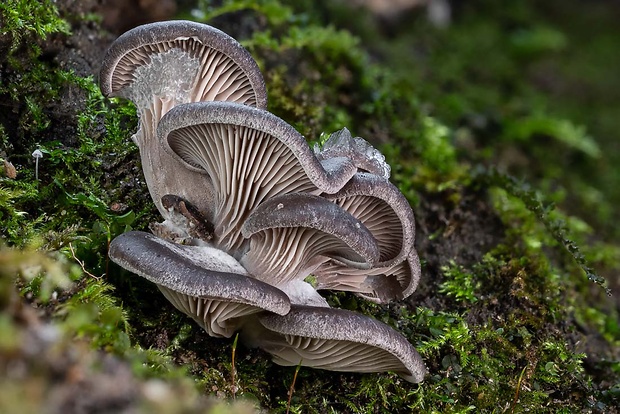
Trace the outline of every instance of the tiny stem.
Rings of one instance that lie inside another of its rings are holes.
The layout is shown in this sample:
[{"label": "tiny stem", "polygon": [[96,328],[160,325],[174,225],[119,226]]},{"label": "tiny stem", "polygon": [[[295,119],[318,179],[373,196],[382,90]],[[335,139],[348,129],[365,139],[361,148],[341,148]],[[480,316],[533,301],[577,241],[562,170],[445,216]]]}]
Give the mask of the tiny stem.
[{"label": "tiny stem", "polygon": [[232,382],[231,386],[231,390],[233,395],[233,399],[236,399],[236,371],[235,362],[236,350],[239,334],[240,333],[237,333],[233,342],[232,349],[231,373]]},{"label": "tiny stem", "polygon": [[286,414],[289,414],[292,397],[294,390],[296,379],[302,363],[301,359],[298,365],[297,365],[291,385],[289,390],[289,394],[287,404]]},{"label": "tiny stem", "polygon": [[37,156],[35,159],[35,178],[38,182],[38,167],[39,159]]},{"label": "tiny stem", "polygon": [[523,377],[527,367],[527,364],[522,370],[518,379],[515,395],[511,406],[511,414],[514,413],[518,400]]}]

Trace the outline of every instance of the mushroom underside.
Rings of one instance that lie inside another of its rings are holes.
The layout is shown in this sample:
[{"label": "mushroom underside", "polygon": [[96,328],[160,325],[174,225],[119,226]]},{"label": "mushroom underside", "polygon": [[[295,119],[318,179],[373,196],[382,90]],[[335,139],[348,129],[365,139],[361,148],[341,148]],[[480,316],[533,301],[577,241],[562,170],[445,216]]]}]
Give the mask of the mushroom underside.
[{"label": "mushroom underside", "polygon": [[420,262],[415,249],[411,249],[407,259],[389,267],[377,267],[370,269],[354,269],[335,260],[329,260],[322,263],[313,270],[312,274],[316,280],[316,290],[335,290],[352,292],[365,299],[377,303],[387,303],[393,300],[401,300],[412,294],[417,287],[421,275]]},{"label": "mushroom underside", "polygon": [[324,192],[335,193],[356,173],[356,167],[343,158],[331,163],[328,170],[316,158],[303,137],[295,129],[269,112],[229,102],[200,102],[202,103],[180,105],[172,109],[160,121],[157,132],[159,141],[164,143],[164,148],[174,156],[190,170],[204,172],[213,184],[215,197],[215,244],[226,251],[239,250],[244,241],[238,230],[253,209],[270,198],[291,193],[318,194]]},{"label": "mushroom underside", "polygon": [[[244,223],[241,232],[243,236],[250,239],[249,251],[240,259],[247,271],[256,277],[277,285],[298,278],[304,279],[319,263],[329,258],[335,258],[349,266],[368,269],[375,263],[379,255],[379,249],[375,239],[366,227],[358,220],[337,205],[321,197],[300,193],[282,195],[270,198],[255,209]],[[318,263],[316,259],[320,256],[324,257]]]},{"label": "mushroom underside", "polygon": [[394,371],[410,382],[421,382],[427,370],[420,356],[406,338],[386,325],[369,317],[345,310],[322,307],[292,305],[289,314],[281,316],[266,313],[258,315],[258,319],[265,332],[251,337],[250,345],[258,346],[272,355],[275,363],[287,366],[300,365],[336,371],[373,372]]},{"label": "mushroom underside", "polygon": [[[264,81],[256,63],[251,56],[236,40],[214,27],[189,21],[179,20],[146,24],[135,28],[120,36],[108,49],[101,72],[100,81],[103,92],[107,95],[122,95],[131,99],[143,97],[148,104],[152,95],[174,97],[179,102],[192,102],[208,100],[234,101],[245,104],[265,108],[267,99]],[[127,88],[133,88],[135,93],[128,93]],[[136,89],[136,82],[143,84]],[[135,102],[140,107],[148,107]],[[178,96],[182,92],[186,96]]]},{"label": "mushroom underside", "polygon": [[239,326],[232,320],[264,310],[278,314],[286,314],[290,308],[290,301],[287,295],[278,288],[249,277],[235,259],[220,250],[204,246],[183,246],[160,239],[148,233],[133,231],[119,236],[112,241],[109,252],[110,258],[122,267],[156,284],[163,294],[178,309],[192,317],[213,336],[229,336]]},{"label": "mushroom underside", "polygon": [[242,318],[263,311],[263,308],[249,305],[245,303],[236,303],[223,300],[197,297],[180,293],[162,286],[158,285],[159,289],[166,298],[176,309],[189,316],[212,337],[224,337],[229,338],[240,328],[243,322]]}]

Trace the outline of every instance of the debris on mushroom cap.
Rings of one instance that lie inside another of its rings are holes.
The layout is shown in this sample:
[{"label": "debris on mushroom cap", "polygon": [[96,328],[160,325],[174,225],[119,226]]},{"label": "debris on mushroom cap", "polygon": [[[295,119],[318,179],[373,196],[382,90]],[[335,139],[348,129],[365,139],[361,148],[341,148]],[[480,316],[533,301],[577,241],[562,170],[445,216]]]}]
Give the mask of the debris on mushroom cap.
[{"label": "debris on mushroom cap", "polygon": [[263,201],[278,195],[292,193],[306,193],[315,194],[336,192],[350,180],[357,170],[351,161],[344,158],[328,172],[317,159],[303,137],[291,126],[271,113],[255,108],[228,102],[203,102],[176,106],[160,120],[157,132],[158,138],[171,153],[189,170],[203,172],[213,184],[214,204],[215,245],[227,251],[237,251],[245,241],[239,232],[240,226],[254,208]]},{"label": "debris on mushroom cap", "polygon": [[[157,125],[162,116],[174,106],[181,103],[211,100],[225,100],[265,108],[268,101],[264,81],[256,63],[249,54],[238,42],[219,30],[207,25],[186,21],[169,21],[149,24],[137,27],[120,36],[108,49],[100,75],[101,91],[107,96],[120,96],[130,99],[136,104],[140,121],[139,129],[133,138],[140,150],[145,179],[154,202],[163,217],[168,220],[169,215],[162,206],[161,197],[167,194],[174,194],[185,198],[210,219],[212,213],[209,209],[213,202],[213,196],[205,189],[209,187],[204,177],[192,171],[184,171],[180,164],[163,151],[159,143],[153,142]],[[176,173],[160,174],[162,169]]]},{"label": "debris on mushroom cap", "polygon": [[382,153],[376,149],[368,142],[360,137],[353,137],[347,128],[342,128],[344,129],[334,132],[330,136],[320,149],[316,144],[314,150],[319,160],[324,160],[337,157],[345,157],[351,160],[359,169],[379,176],[388,179],[390,176],[391,169]]},{"label": "debris on mushroom cap", "polygon": [[409,296],[414,292],[418,285],[421,273],[420,262],[416,251],[412,248],[407,259],[389,267],[377,267],[366,270],[355,269],[339,263],[335,260],[330,260],[321,264],[312,274],[316,280],[316,290],[332,290],[349,291],[369,301],[377,303],[387,303],[393,300],[400,300]]},{"label": "debris on mushroom cap", "polygon": [[406,338],[388,326],[372,318],[349,311],[330,308],[292,305],[290,312],[285,315],[259,314],[257,319],[268,332],[248,333],[247,340],[251,345],[260,347],[272,355],[274,362],[280,365],[291,366],[300,365],[336,371],[359,372],[373,372],[394,371],[408,381],[416,383],[422,381],[427,371],[420,356]]},{"label": "debris on mushroom cap", "polygon": [[212,336],[230,337],[243,321],[241,318],[264,310],[282,315],[290,310],[290,301],[285,293],[270,285],[249,277],[241,265],[233,258],[222,251],[208,246],[183,246],[160,239],[148,233],[131,231],[115,238],[110,245],[109,255],[112,260],[124,268],[156,284],[175,307],[193,318]]},{"label": "debris on mushroom cap", "polygon": [[362,223],[337,205],[321,197],[297,193],[278,196],[267,200],[253,210],[241,228],[242,235],[250,240],[249,251],[239,260],[248,272],[256,278],[277,286],[295,279],[303,279],[321,262],[328,258],[333,258],[353,267],[367,269],[372,267],[379,257],[379,249],[375,239]]}]

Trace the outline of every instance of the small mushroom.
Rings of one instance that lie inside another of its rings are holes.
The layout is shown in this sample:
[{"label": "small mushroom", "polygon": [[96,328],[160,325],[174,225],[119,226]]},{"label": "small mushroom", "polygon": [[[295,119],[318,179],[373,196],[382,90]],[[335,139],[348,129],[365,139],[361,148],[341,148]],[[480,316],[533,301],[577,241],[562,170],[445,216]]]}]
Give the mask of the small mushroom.
[{"label": "small mushroom", "polygon": [[387,303],[393,300],[401,300],[411,295],[417,287],[421,276],[420,262],[416,250],[412,249],[406,259],[388,267],[376,267],[366,270],[355,269],[344,265],[335,260],[331,260],[323,263],[312,273],[316,281],[316,290],[332,290],[349,291],[369,301],[377,303]]},{"label": "small mushroom", "polygon": [[317,281],[317,289],[330,289],[351,291],[371,301],[384,303],[409,296],[416,289],[420,274],[419,260],[413,246],[415,234],[415,225],[413,213],[407,200],[398,189],[385,178],[369,173],[357,173],[338,193],[323,196],[337,204],[363,223],[369,230],[377,241],[380,251],[380,259],[371,270],[359,270],[333,259],[322,264],[312,272]]},{"label": "small mushroom", "polygon": [[109,257],[122,267],[156,284],[169,301],[180,311],[190,316],[212,336],[219,337],[230,337],[245,321],[244,317],[266,310],[275,314],[284,315],[290,310],[290,301],[284,292],[270,285],[249,277],[243,267],[233,258],[220,250],[207,246],[185,246],[169,242],[144,232],[132,231],[116,237],[110,244]]},{"label": "small mushroom", "polygon": [[35,180],[39,181],[38,180],[38,171],[39,159],[43,157],[43,153],[38,149],[37,149],[32,153],[32,157],[35,158]]},{"label": "small mushroom", "polygon": [[303,280],[320,263],[329,257],[359,269],[370,269],[379,257],[379,249],[375,239],[369,230],[358,220],[334,203],[318,196],[297,193],[277,196],[265,201],[251,212],[241,229],[242,235],[250,240],[249,251],[239,260],[245,269],[256,278],[278,287],[295,279]]},{"label": "small mushroom", "polygon": [[388,326],[372,318],[351,311],[322,307],[292,305],[290,312],[283,316],[266,313],[256,315],[263,331],[254,325],[243,332],[243,338],[251,345],[260,347],[272,355],[275,363],[286,366],[300,365],[328,370],[352,372],[376,372],[391,371],[398,374],[408,381],[417,383],[422,381],[427,371],[421,357],[405,337]]},{"label": "small mushroom", "polygon": [[347,183],[357,170],[351,160],[344,158],[330,159],[328,169],[319,162],[302,135],[281,119],[266,111],[229,102],[202,102],[177,106],[169,111],[160,121],[157,132],[159,139],[167,150],[187,169],[204,174],[212,185],[215,235],[214,244],[228,252],[239,250],[244,241],[239,231],[243,222],[256,206],[274,196],[291,193],[335,193]]},{"label": "small mushroom", "polygon": [[377,240],[381,250],[380,259],[376,266],[386,267],[403,260],[412,248],[415,236],[415,224],[413,212],[407,200],[399,190],[385,178],[374,174],[364,173],[357,173],[338,193],[323,195],[328,199],[333,201],[362,222],[371,232]]},{"label": "small mushroom", "polygon": [[211,26],[190,21],[176,20],[142,25],[128,31],[115,40],[106,53],[100,75],[100,83],[103,94],[107,96],[123,96],[134,101],[139,108],[152,106],[153,96],[162,99],[162,105],[167,99],[174,103],[208,101],[233,101],[262,108],[266,108],[267,98],[264,81],[256,63],[249,53],[234,39],[225,33]]},{"label": "small mushroom", "polygon": [[255,62],[246,50],[235,40],[219,30],[207,25],[186,21],[169,21],[149,24],[137,27],[121,35],[108,49],[100,73],[100,86],[105,96],[119,96],[132,100],[136,105],[140,119],[139,131],[132,137],[140,150],[142,165],[146,182],[154,202],[163,217],[168,220],[169,214],[162,205],[161,199],[164,195],[171,194],[182,197],[211,219],[213,195],[208,192],[210,186],[205,177],[193,171],[187,171],[175,160],[166,153],[155,139],[155,130],[162,116],[173,107],[181,103],[211,100],[230,101],[265,108],[268,100],[262,76]]}]

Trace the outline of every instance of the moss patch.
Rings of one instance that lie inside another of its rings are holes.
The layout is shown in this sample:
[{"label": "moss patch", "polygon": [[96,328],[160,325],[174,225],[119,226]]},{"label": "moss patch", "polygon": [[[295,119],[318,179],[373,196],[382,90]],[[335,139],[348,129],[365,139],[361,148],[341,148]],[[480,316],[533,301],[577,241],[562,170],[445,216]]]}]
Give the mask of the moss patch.
[{"label": "moss patch", "polygon": [[[616,275],[620,251],[615,227],[617,193],[613,134],[618,130],[617,117],[612,116],[617,71],[616,50],[618,8],[610,1],[587,7],[578,2],[500,4],[487,0],[456,6],[451,27],[435,29],[416,11],[386,28],[380,20],[336,2],[232,1],[215,8],[200,3],[194,17],[202,18],[240,39],[260,62],[270,94],[270,109],[315,141],[323,133],[346,127],[380,146],[393,167],[393,179],[413,204],[417,222],[416,246],[424,263],[422,284],[412,297],[388,308],[370,304],[347,294],[329,294],[329,302],[374,316],[401,331],[421,352],[431,373],[422,385],[411,385],[391,374],[363,375],[301,369],[292,398],[291,412],[616,412],[620,396],[620,339],[618,303],[585,276]],[[226,400],[239,398],[276,412],[285,412],[294,369],[273,365],[264,353],[238,346],[233,380],[232,341],[212,339],[173,309],[153,286],[111,265],[106,256],[108,241],[129,228],[144,229],[157,218],[141,175],[137,150],[128,138],[136,129],[135,109],[126,102],[104,100],[94,82],[99,62],[110,38],[101,36],[95,6],[72,9],[73,2],[51,2],[12,1],[0,7],[0,98],[9,105],[0,114],[0,157],[16,166],[17,177],[0,177],[0,228],[5,246],[1,251],[0,368],[12,382],[2,387],[10,397],[0,401],[34,412],[49,400],[64,408],[78,404],[69,392],[77,385],[91,390],[85,404],[167,412],[201,412],[210,406],[205,394]],[[52,347],[45,347],[41,359],[20,350],[26,342],[42,347],[46,329],[56,331]],[[43,153],[37,182],[31,153],[38,147]],[[22,378],[9,377],[9,367],[18,362],[27,368]],[[608,277],[608,286],[617,293],[617,278]],[[152,401],[152,389],[169,398]],[[505,175],[524,177],[529,185]]]}]

